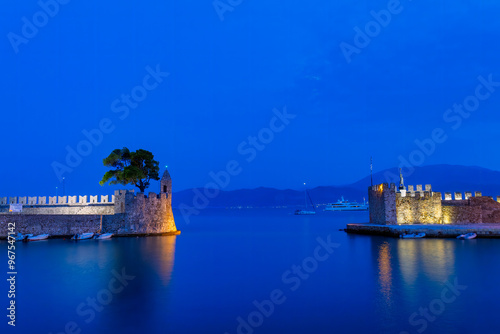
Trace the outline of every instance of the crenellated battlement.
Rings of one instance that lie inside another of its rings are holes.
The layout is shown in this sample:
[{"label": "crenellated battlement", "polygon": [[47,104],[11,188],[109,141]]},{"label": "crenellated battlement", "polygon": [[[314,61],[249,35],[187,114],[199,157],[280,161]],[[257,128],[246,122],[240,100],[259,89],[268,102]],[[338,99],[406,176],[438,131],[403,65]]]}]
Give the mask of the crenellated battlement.
[{"label": "crenellated battlement", "polygon": [[[453,193],[449,192],[445,192],[444,194],[444,198],[443,200],[447,202],[456,201],[467,201],[471,199],[472,198],[489,198],[495,201],[494,197],[488,196],[482,196],[482,192],[464,192],[466,193],[459,192],[455,192]],[[497,196],[496,199],[497,202],[500,203],[500,196]]]},{"label": "crenellated battlement", "polygon": [[50,205],[85,205],[104,204],[108,205],[114,203],[115,199],[115,195],[111,195],[111,201],[109,195],[101,195],[99,200],[99,195],[92,196],[88,196],[45,196],[33,197],[29,196],[19,197],[0,197],[0,206],[2,205],[19,204],[33,206],[41,205],[45,206]]},{"label": "crenellated battlement", "polygon": [[74,233],[98,232],[130,235],[149,234],[178,233],[176,228],[171,205],[172,183],[169,173],[165,171],[161,183],[160,193],[150,192],[147,195],[143,193],[137,193],[133,190],[118,190],[112,195],[78,196],[0,197],[0,237],[6,235],[6,223],[15,221],[20,233],[48,233],[52,235],[70,235]]},{"label": "crenellated battlement", "polygon": [[369,188],[370,222],[377,224],[389,225],[396,224],[463,224],[468,223],[495,222],[500,223],[500,195],[494,201],[493,197],[483,196],[481,192],[445,192],[443,197],[440,192],[434,192],[430,184],[405,187],[401,178],[401,184],[396,188],[394,184],[382,184],[371,186]]}]

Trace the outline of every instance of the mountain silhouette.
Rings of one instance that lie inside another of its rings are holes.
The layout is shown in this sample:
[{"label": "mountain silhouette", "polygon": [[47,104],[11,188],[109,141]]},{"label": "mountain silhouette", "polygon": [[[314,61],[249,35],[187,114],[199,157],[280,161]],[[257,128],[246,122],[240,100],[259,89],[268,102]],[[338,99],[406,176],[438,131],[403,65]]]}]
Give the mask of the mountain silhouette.
[{"label": "mountain silhouette", "polygon": [[[444,165],[445,164],[418,167],[403,170],[403,174],[405,185],[431,184],[433,191],[444,193],[449,192],[481,191],[484,196],[500,196],[500,172],[476,166]],[[268,207],[291,206],[305,206],[305,195],[304,191],[288,189],[283,190],[265,187],[260,187],[253,189],[244,189],[227,191],[221,190],[214,196],[214,190],[210,190],[209,196],[204,195],[206,189],[200,188],[184,190],[173,194],[173,206],[178,207],[181,203],[193,207],[195,202],[200,206],[207,207]],[[362,202],[367,196],[367,189],[370,184],[370,175],[349,185],[333,186],[321,186],[308,190],[313,202],[318,205],[322,205],[336,201],[342,197],[348,200]],[[385,183],[399,183],[399,171],[396,167],[378,172],[373,174],[374,184]]]}]

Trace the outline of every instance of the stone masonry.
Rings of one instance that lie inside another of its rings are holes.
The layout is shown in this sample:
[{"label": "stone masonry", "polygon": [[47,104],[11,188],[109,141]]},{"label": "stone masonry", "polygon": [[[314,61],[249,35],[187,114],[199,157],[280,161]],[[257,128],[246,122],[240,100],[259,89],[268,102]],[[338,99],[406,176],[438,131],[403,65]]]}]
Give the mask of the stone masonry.
[{"label": "stone masonry", "polygon": [[[47,233],[53,236],[67,236],[79,233],[112,233],[126,235],[136,235],[178,233],[175,223],[171,205],[172,195],[172,180],[167,170],[161,180],[161,190],[159,194],[150,192],[147,196],[133,191],[117,190],[110,200],[109,196],[101,196],[100,201],[97,196],[78,196],[41,197],[22,197],[0,198],[0,237],[6,238],[7,234],[8,223],[16,223],[15,232],[24,234],[28,233],[37,234]],[[10,204],[22,204],[22,213],[9,212]]]},{"label": "stone masonry", "polygon": [[445,193],[444,200],[441,193],[432,191],[431,185],[425,185],[424,189],[422,185],[405,187],[401,184],[397,190],[395,184],[385,184],[370,186],[368,190],[370,211],[370,223],[379,225],[424,224],[446,224],[455,225],[486,224],[500,224],[500,196],[496,201],[489,197],[483,197],[480,192],[466,192],[464,197],[460,192],[454,193],[454,200],[451,193]]}]

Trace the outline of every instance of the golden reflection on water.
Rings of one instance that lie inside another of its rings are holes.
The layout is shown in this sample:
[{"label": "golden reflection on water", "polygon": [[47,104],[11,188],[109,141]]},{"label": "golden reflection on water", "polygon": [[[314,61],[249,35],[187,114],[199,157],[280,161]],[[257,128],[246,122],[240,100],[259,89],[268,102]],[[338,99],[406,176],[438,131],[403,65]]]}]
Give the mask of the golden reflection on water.
[{"label": "golden reflection on water", "polygon": [[390,244],[387,242],[383,242],[379,247],[378,265],[379,273],[379,278],[380,290],[385,299],[386,303],[389,305],[391,304],[392,290],[392,274],[391,259]]},{"label": "golden reflection on water", "polygon": [[[455,248],[457,244],[454,240],[445,239],[409,240],[400,239],[396,240],[385,241],[379,244],[377,248],[378,281],[381,300],[385,305],[384,309],[389,311],[392,307],[395,295],[403,294],[407,296],[413,296],[418,293],[417,284],[417,280],[422,279],[438,282],[446,282],[455,272]],[[403,291],[396,291],[395,289],[401,290],[401,286]]]},{"label": "golden reflection on water", "polygon": [[412,285],[416,282],[418,275],[418,245],[417,241],[420,242],[423,240],[397,240],[397,246],[398,262],[401,274],[406,284]]},{"label": "golden reflection on water", "polygon": [[160,243],[159,250],[161,255],[158,262],[159,262],[160,278],[162,282],[165,286],[169,284],[171,278],[174,265],[175,255],[175,250],[176,240],[177,236],[165,236],[159,238]]},{"label": "golden reflection on water", "polygon": [[410,285],[414,284],[419,275],[424,275],[432,280],[444,282],[455,272],[455,248],[456,244],[455,240],[437,239],[431,239],[429,240],[398,240],[397,245],[397,255],[400,268],[404,283]]}]

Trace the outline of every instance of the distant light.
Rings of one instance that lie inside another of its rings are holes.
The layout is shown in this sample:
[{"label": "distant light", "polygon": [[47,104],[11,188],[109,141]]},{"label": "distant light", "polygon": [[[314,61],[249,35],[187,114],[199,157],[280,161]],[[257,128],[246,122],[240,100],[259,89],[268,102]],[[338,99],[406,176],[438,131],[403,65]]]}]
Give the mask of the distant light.
[{"label": "distant light", "polygon": [[168,168],[167,164],[165,167],[166,168]]}]

